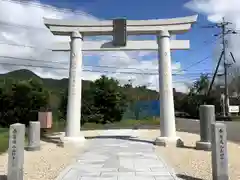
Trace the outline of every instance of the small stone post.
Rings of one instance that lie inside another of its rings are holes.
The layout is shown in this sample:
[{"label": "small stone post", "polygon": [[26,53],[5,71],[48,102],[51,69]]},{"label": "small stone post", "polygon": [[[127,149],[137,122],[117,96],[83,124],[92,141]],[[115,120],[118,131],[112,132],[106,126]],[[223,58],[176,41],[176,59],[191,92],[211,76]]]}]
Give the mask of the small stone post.
[{"label": "small stone post", "polygon": [[214,123],[211,125],[212,135],[212,179],[215,180],[227,180],[229,179],[228,172],[228,164],[227,145],[227,133],[225,124],[221,123]]},{"label": "small stone post", "polygon": [[40,122],[38,121],[30,121],[29,123],[28,140],[28,147],[27,145],[26,150],[31,151],[35,151],[40,150]]},{"label": "small stone post", "polygon": [[10,127],[9,138],[8,159],[8,168],[7,179],[10,180],[23,180],[23,174],[24,154],[24,148],[25,142],[24,144],[25,136],[25,125],[18,123],[14,124],[13,123]]},{"label": "small stone post", "polygon": [[201,105],[200,108],[199,113],[200,111],[200,141],[197,141],[196,144],[196,149],[201,150],[211,150],[211,124],[214,123],[215,123],[215,106],[213,105]]}]

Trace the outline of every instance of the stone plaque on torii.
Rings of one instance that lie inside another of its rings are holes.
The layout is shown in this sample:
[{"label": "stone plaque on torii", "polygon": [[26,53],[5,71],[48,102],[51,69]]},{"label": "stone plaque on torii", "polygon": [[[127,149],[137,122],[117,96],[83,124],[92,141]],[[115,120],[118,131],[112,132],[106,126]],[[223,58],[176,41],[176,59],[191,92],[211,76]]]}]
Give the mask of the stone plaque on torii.
[{"label": "stone plaque on torii", "polygon": [[[80,135],[81,103],[81,78],[76,74],[82,71],[82,51],[154,51],[158,51],[159,63],[159,92],[161,104],[160,106],[161,136],[156,138],[156,144],[162,145],[166,145],[169,143],[175,143],[176,145],[181,142],[180,138],[176,136],[175,118],[172,79],[171,56],[171,50],[186,50],[190,48],[189,40],[171,40],[170,35],[182,34],[190,30],[193,23],[197,22],[197,15],[185,17],[168,19],[140,20],[127,20],[121,19],[90,22],[82,22],[78,20],[68,20],[48,19],[44,18],[44,23],[54,35],[67,36],[71,37],[71,42],[59,42],[50,47],[54,51],[71,51],[69,77],[69,88],[67,114],[67,123],[66,132],[64,140],[80,142],[84,140],[84,137]],[[127,41],[127,35],[157,35],[157,41],[151,40]],[[113,35],[113,41],[83,41],[83,37],[90,36],[98,36],[101,35]]]}]

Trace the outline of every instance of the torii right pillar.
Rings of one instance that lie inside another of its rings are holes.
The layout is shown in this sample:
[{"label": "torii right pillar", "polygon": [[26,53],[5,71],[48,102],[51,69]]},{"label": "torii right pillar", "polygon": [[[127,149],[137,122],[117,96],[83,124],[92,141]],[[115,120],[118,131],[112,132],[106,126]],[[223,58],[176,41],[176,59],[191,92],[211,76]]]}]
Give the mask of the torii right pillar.
[{"label": "torii right pillar", "polygon": [[176,136],[175,116],[174,103],[173,93],[172,78],[171,58],[170,41],[170,35],[168,31],[162,31],[159,32],[157,36],[158,47],[159,69],[158,67],[159,75],[159,85],[160,107],[160,127],[161,135],[155,139],[155,145],[164,146],[173,145],[180,146],[184,146],[183,142],[180,138]]}]

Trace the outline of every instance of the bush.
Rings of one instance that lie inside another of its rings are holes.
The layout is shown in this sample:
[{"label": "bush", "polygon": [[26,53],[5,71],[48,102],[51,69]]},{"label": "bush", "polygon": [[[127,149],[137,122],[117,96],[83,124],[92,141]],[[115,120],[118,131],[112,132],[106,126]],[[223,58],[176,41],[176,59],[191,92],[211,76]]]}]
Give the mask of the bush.
[{"label": "bush", "polygon": [[[126,96],[124,94],[117,80],[103,76],[101,78],[90,84],[89,89],[82,90],[82,94],[81,121],[82,124],[89,122],[92,123],[105,124],[110,123],[121,120],[127,106]],[[64,119],[66,119],[67,107],[67,96],[68,94],[66,90],[61,102],[60,110]]]},{"label": "bush", "polygon": [[41,82],[39,82],[34,80],[31,80],[27,81],[12,81],[6,85],[5,84],[1,84],[0,91],[0,125],[3,127],[10,127],[8,126],[14,123],[21,123],[27,125],[28,125],[29,121],[36,121],[38,116],[38,112],[43,106],[43,108],[47,108],[49,101],[49,96],[48,91],[44,90],[42,86]]}]

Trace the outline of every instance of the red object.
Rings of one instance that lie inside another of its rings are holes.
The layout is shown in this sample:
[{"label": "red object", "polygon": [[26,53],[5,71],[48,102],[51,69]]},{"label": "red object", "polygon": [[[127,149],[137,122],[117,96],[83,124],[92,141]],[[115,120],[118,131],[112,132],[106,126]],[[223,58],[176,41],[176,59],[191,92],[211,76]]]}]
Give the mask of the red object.
[{"label": "red object", "polygon": [[38,112],[38,119],[40,122],[40,124],[41,128],[48,129],[52,127],[52,112]]}]

